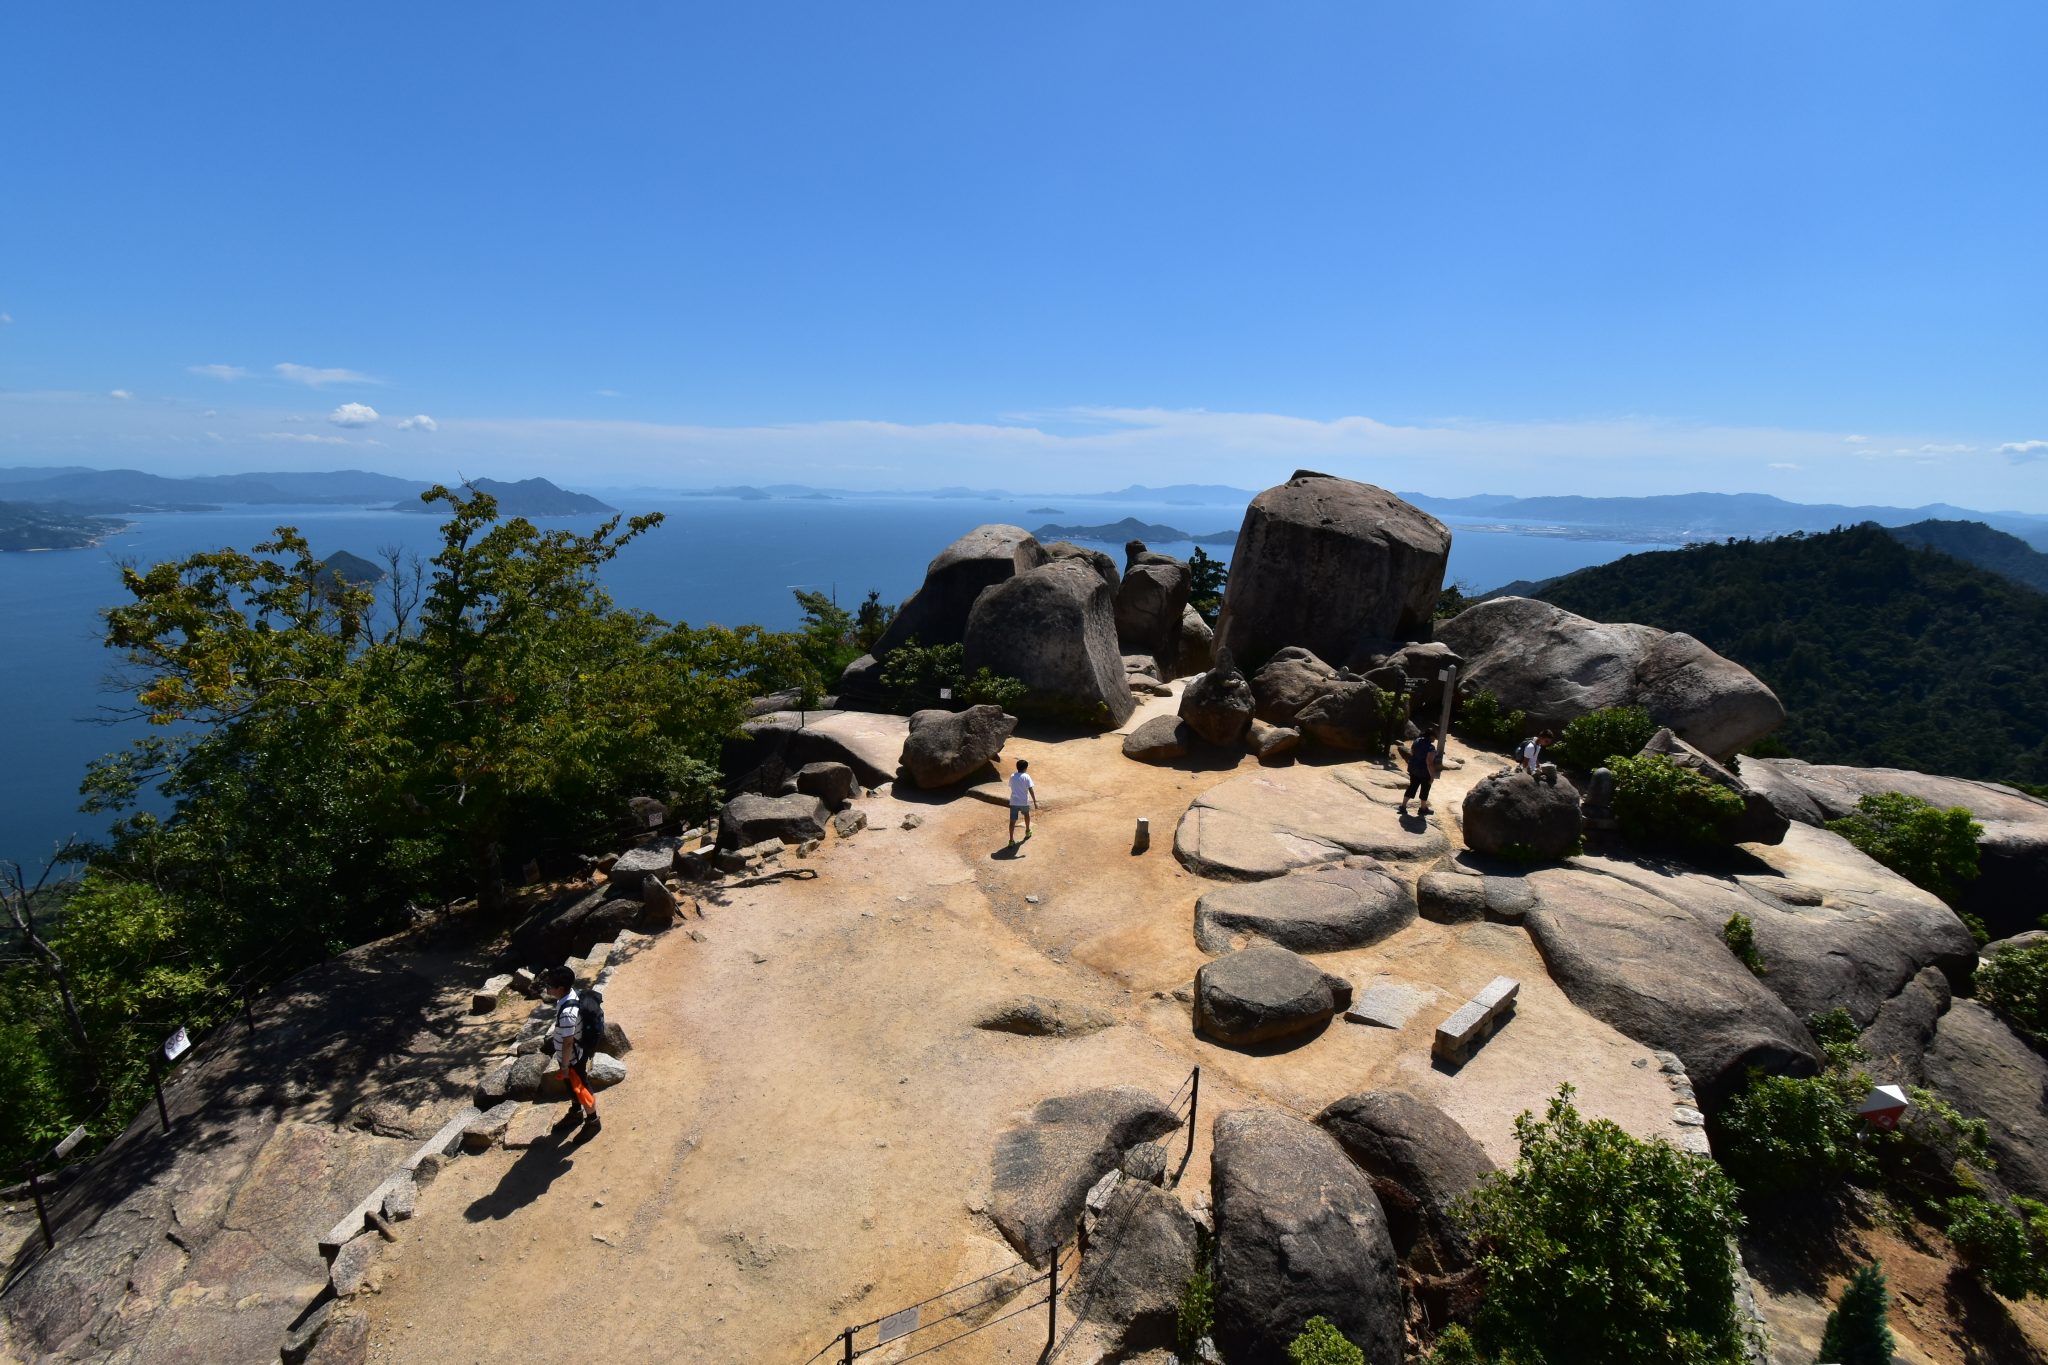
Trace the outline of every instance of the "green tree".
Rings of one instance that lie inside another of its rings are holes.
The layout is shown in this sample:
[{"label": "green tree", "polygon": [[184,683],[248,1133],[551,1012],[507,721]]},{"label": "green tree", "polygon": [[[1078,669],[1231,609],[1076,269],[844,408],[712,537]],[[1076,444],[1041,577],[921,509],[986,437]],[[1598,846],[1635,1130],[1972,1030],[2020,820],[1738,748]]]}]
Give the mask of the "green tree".
[{"label": "green tree", "polygon": [[1888,1324],[1889,1294],[1881,1263],[1859,1267],[1851,1276],[1825,1326],[1816,1365],[1890,1365],[1894,1343]]},{"label": "green tree", "polygon": [[2048,1297],[2048,1206],[2026,1198],[2015,1199],[2017,1214],[1977,1195],[1962,1195],[1946,1203],[1947,1234],[1961,1261],[1999,1295],[2016,1301],[2027,1296]]},{"label": "green tree", "polygon": [[1458,698],[1453,727],[1472,742],[1498,745],[1511,744],[1526,736],[1526,713],[1521,710],[1504,710],[1496,694],[1489,690],[1482,689]]},{"label": "green tree", "polygon": [[840,607],[825,594],[796,589],[794,595],[802,611],[802,621],[797,631],[803,656],[821,686],[829,686],[862,651],[857,641],[856,617]]},{"label": "green tree", "polygon": [[1820,1077],[1798,1078],[1752,1072],[1744,1089],[1728,1101],[1716,1117],[1716,1158],[1745,1195],[1753,1200],[1773,1197],[1792,1190],[1825,1190],[1849,1180],[1870,1176],[1878,1170],[1875,1144],[1865,1141],[1856,1107],[1870,1088],[1867,1075],[1832,1069]]},{"label": "green tree", "polygon": [[1572,1103],[1573,1088],[1564,1086],[1541,1121],[1525,1111],[1515,1122],[1521,1153],[1513,1167],[1490,1176],[1464,1206],[1476,1232],[1487,1290],[1475,1333],[1484,1352],[1531,1365],[1720,1365],[1741,1360],[1745,1339],[1733,1305],[1735,1263],[1731,1239],[1741,1224],[1734,1187],[1711,1161],[1680,1152],[1665,1141],[1638,1141],[1609,1120],[1585,1120]]},{"label": "green tree", "polygon": [[872,654],[881,637],[893,622],[899,609],[895,606],[883,603],[878,590],[870,590],[857,610],[854,627],[854,642],[861,653]]},{"label": "green tree", "polygon": [[1767,969],[1761,954],[1756,946],[1753,919],[1736,911],[1723,926],[1722,935],[1724,941],[1739,960],[1753,973],[1760,976],[1765,974]]},{"label": "green tree", "polygon": [[1843,836],[1865,854],[1953,905],[1964,883],[1979,876],[1979,845],[1984,830],[1965,807],[1940,809],[1922,799],[1900,792],[1866,793],[1849,816],[1828,822],[1827,828]]},{"label": "green tree", "polygon": [[1455,581],[1442,586],[1433,615],[1435,620],[1443,620],[1458,615],[1471,605],[1470,585],[1462,581]]},{"label": "green tree", "polygon": [[1555,746],[1556,758],[1563,764],[1585,771],[1608,765],[1615,756],[1634,757],[1659,729],[1643,707],[1627,706],[1598,709],[1577,717],[1567,724]]},{"label": "green tree", "polygon": [[1190,592],[1189,603],[1205,621],[1214,626],[1220,611],[1228,577],[1228,567],[1226,563],[1207,554],[1202,547],[1196,545],[1188,562],[1190,571]]},{"label": "green tree", "polygon": [[1976,997],[2022,1030],[2038,1035],[2048,1034],[2048,943],[2035,943],[2022,946],[2008,946],[1983,958],[1975,972]]},{"label": "green tree", "polygon": [[1311,1316],[1301,1332],[1287,1347],[1290,1365],[1364,1365],[1365,1358],[1362,1350],[1347,1339],[1337,1327],[1321,1316]]},{"label": "green tree", "polygon": [[1742,797],[1693,770],[1679,765],[1660,753],[1634,756],[1616,756],[1606,761],[1615,778],[1613,807],[1622,832],[1630,841],[1651,846],[1710,847],[1728,842],[1724,830],[1743,813]]}]

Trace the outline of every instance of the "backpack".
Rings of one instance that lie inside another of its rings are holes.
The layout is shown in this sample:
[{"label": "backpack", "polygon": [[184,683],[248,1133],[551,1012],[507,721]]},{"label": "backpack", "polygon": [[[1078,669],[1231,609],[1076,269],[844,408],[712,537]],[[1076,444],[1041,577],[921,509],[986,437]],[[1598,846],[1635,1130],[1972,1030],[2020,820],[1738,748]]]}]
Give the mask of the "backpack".
[{"label": "backpack", "polygon": [[[606,1022],[602,994],[593,986],[577,990],[580,1028],[577,1043],[580,1058],[587,1059],[606,1047]],[[556,1016],[558,1019],[567,997],[557,1003]]]}]

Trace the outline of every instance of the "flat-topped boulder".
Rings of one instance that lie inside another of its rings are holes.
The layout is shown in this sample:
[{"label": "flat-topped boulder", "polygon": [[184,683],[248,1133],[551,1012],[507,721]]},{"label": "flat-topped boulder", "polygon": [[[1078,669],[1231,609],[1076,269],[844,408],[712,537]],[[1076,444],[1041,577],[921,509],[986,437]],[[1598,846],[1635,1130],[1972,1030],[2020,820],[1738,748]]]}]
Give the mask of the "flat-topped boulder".
[{"label": "flat-topped boulder", "polygon": [[1073,1235],[1090,1189],[1105,1175],[1119,1167],[1128,1149],[1160,1138],[1180,1127],[1179,1117],[1151,1093],[1129,1086],[1117,1085],[1044,1100],[1035,1107],[1027,1121],[1002,1133],[995,1151],[990,1217],[1020,1255],[1038,1264]]},{"label": "flat-topped boulder", "polygon": [[1326,1107],[1315,1120],[1365,1173],[1384,1211],[1397,1255],[1429,1274],[1458,1272],[1471,1263],[1472,1249],[1468,1232],[1453,1210],[1457,1202],[1474,1192],[1495,1167],[1482,1148],[1459,1123],[1431,1102],[1403,1091],[1379,1090],[1345,1096]]},{"label": "flat-topped boulder", "polygon": [[901,765],[919,788],[936,789],[961,782],[985,769],[1000,753],[1003,744],[1015,730],[1017,720],[994,705],[983,703],[958,712],[925,709],[912,715],[901,753]]},{"label": "flat-topped boulder", "polygon": [[1814,826],[1852,814],[1861,796],[1895,791],[1920,798],[1940,808],[1963,806],[1984,829],[1979,841],[1981,875],[1962,889],[1958,908],[1981,917],[1996,936],[2032,928],[2041,908],[2041,886],[2048,883],[2048,803],[2001,784],[1894,769],[1811,764],[1795,759],[1743,758],[1740,775],[1790,820]]},{"label": "flat-topped boulder", "polygon": [[945,548],[929,562],[922,585],[902,605],[872,651],[879,660],[914,637],[924,647],[963,643],[971,611],[982,591],[1050,562],[1048,555],[1038,541],[1022,528],[1001,524],[988,524],[977,527]]},{"label": "flat-topped boulder", "polygon": [[1217,1041],[1240,1046],[1287,1039],[1318,1029],[1350,1003],[1353,988],[1347,979],[1324,971],[1292,951],[1270,944],[1260,944],[1224,955],[1205,964],[1196,976],[1194,1010],[1197,1030]]},{"label": "flat-topped boulder", "polygon": [[1363,1352],[1367,1365],[1401,1365],[1405,1306],[1388,1222],[1369,1180],[1328,1133],[1308,1121],[1274,1109],[1252,1108],[1222,1113],[1214,1123],[1211,1174],[1216,1229],[1215,1260],[1217,1343],[1231,1362],[1286,1362],[1288,1345],[1310,1317],[1322,1316]]},{"label": "flat-topped boulder", "polygon": [[720,813],[717,846],[725,849],[746,848],[771,840],[792,844],[823,838],[831,815],[826,803],[817,796],[798,792],[777,798],[747,792],[729,801]]},{"label": "flat-topped boulder", "polygon": [[1444,524],[1382,488],[1311,471],[1299,471],[1284,484],[1262,492],[1249,504],[1236,543],[1216,633],[1218,645],[1254,668],[1286,646],[1300,646],[1345,665],[1374,641],[1428,639],[1452,539]]},{"label": "flat-topped boulder", "polygon": [[1306,867],[1277,878],[1218,887],[1202,894],[1195,907],[1195,936],[1205,952],[1226,952],[1257,939],[1301,953],[1328,952],[1365,946],[1391,936],[1414,920],[1417,908],[1407,889],[1374,859],[1352,857],[1336,863]]},{"label": "flat-topped boulder", "polygon": [[681,840],[673,837],[655,839],[645,845],[628,849],[619,856],[606,877],[619,895],[638,894],[644,880],[650,876],[664,876],[674,870],[676,857],[681,847]]},{"label": "flat-topped boulder", "polygon": [[1467,660],[1460,686],[1493,692],[1505,710],[1525,710],[1531,731],[1540,727],[1560,731],[1580,715],[1606,707],[1641,706],[1657,723],[1719,761],[1779,728],[1786,716],[1782,704],[1763,681],[1689,635],[1668,633],[1649,625],[1597,623],[1535,599],[1507,597],[1484,601],[1437,625],[1435,635]]},{"label": "flat-topped boulder", "polygon": [[850,768],[862,786],[875,787],[892,780],[907,731],[907,717],[875,711],[774,712],[742,723],[740,734],[723,743],[720,766],[736,789],[763,791],[773,796],[806,765],[819,762],[838,762]]},{"label": "flat-topped boulder", "polygon": [[1401,787],[1376,788],[1363,771],[1349,767],[1297,767],[1270,768],[1229,778],[1199,795],[1181,819],[1175,835],[1175,857],[1192,872],[1222,880],[1247,881],[1280,876],[1294,869],[1364,855],[1387,861],[1409,861],[1435,858],[1449,851],[1449,840],[1438,827],[1405,828],[1394,808]]},{"label": "flat-topped boulder", "polygon": [[963,644],[963,669],[971,676],[981,668],[1022,681],[1028,690],[1016,708],[1055,719],[1115,728],[1129,718],[1135,708],[1117,640],[1113,593],[1085,561],[1066,559],[1023,572],[984,590],[968,616]]}]

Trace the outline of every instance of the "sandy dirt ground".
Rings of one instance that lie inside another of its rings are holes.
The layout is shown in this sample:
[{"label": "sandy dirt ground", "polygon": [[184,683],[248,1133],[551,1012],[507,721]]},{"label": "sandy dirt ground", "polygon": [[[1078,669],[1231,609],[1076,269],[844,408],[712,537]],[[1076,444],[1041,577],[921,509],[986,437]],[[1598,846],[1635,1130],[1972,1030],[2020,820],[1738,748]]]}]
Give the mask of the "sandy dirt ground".
[{"label": "sandy dirt ground", "polygon": [[[1001,809],[975,794],[888,793],[861,802],[871,828],[814,856],[819,878],[736,891],[639,952],[607,989],[608,1012],[633,1034],[629,1082],[603,1096],[604,1132],[582,1146],[549,1141],[455,1161],[421,1197],[420,1215],[382,1259],[370,1310],[373,1361],[499,1361],[577,1347],[611,1360],[804,1363],[850,1324],[866,1322],[1015,1260],[984,1212],[996,1138],[1041,1099],[1104,1084],[1139,1085],[1167,1098],[1199,1063],[1202,1113],[1177,1193],[1191,1204],[1207,1193],[1209,1120],[1225,1109],[1267,1103],[1308,1116],[1342,1094],[1392,1085],[1426,1095],[1459,1119],[1499,1162],[1513,1159],[1512,1119],[1570,1081],[1583,1109],[1643,1135],[1670,1135],[1671,1095],[1645,1050],[1565,1001],[1521,929],[1485,923],[1448,927],[1420,921],[1376,947],[1317,958],[1364,988],[1382,975],[1431,988],[1436,997],[1399,1032],[1341,1021],[1292,1049],[1254,1056],[1196,1037],[1185,990],[1204,959],[1192,936],[1194,900],[1209,885],[1174,861],[1172,830],[1191,799],[1237,768],[1153,767],[1123,758],[1120,734],[1010,742],[1003,758],[1029,757],[1044,805],[1036,834],[1010,857]],[[1432,1067],[1428,1047],[1435,1024],[1498,973],[1523,982],[1517,1016],[1455,1075]],[[1032,1038],[980,1030],[974,1022],[1002,999],[1025,992],[1101,1006],[1119,1022],[1086,1037]],[[1043,1308],[1000,1321],[934,1356],[944,1362],[1037,1360],[1046,1340]],[[1454,811],[1469,784],[1506,760],[1456,749],[1465,762],[1438,784],[1437,810]],[[963,1319],[862,1358],[896,1361],[958,1329]],[[1136,817],[1151,820],[1151,850],[1132,853]],[[1174,699],[1153,699],[1123,729],[1174,708]],[[1399,783],[1383,793],[1390,827]],[[1393,869],[1411,884],[1423,866]]]}]

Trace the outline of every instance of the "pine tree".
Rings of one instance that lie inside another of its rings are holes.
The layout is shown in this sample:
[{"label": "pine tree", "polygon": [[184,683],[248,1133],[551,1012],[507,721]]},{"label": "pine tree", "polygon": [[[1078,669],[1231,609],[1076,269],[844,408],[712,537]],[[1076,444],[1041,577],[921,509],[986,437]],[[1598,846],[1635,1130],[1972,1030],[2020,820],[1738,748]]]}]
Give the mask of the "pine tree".
[{"label": "pine tree", "polygon": [[1827,1321],[1817,1362],[1833,1365],[1891,1365],[1894,1340],[1887,1324],[1889,1293],[1880,1262],[1855,1270]]}]

